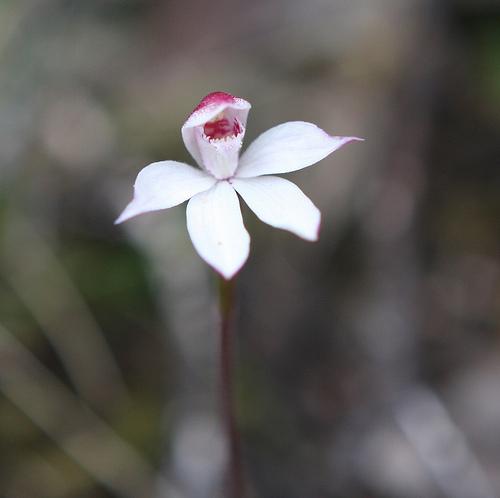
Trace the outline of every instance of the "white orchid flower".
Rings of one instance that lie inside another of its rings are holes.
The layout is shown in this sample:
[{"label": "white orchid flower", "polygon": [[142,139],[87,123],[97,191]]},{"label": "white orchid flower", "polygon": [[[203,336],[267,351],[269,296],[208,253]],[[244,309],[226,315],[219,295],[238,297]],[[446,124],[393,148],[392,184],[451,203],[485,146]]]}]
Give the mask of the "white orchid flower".
[{"label": "white orchid flower", "polygon": [[200,168],[176,161],[161,161],[150,164],[139,172],[134,187],[134,196],[115,223],[120,223],[142,213],[170,208],[187,200],[187,228],[195,249],[204,260],[226,279],[231,279],[243,266],[249,254],[250,237],[243,223],[237,192],[260,220],[274,227],[287,230],[306,240],[317,241],[321,215],[315,204],[293,183],[274,175],[298,170],[314,164],[349,142],[362,139],[355,137],[331,136],[314,124],[299,121],[283,123],[263,133],[240,155],[250,104],[245,100],[223,92],[214,92],[203,98],[182,127],[182,136],[186,147]]}]

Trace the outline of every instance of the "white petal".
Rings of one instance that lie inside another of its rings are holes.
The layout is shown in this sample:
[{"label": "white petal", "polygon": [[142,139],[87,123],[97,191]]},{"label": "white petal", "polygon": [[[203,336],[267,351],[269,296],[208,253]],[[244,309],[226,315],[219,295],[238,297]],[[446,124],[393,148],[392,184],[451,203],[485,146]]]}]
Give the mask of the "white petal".
[{"label": "white petal", "polygon": [[115,222],[115,225],[142,213],[169,208],[179,204],[190,198],[194,195],[210,189],[217,181],[205,172],[183,163],[172,161],[162,161],[148,165],[139,172],[134,187],[134,195],[133,199]]},{"label": "white petal", "polygon": [[251,107],[250,103],[241,98],[233,96],[224,92],[213,92],[202,99],[201,101],[188,118],[182,127],[181,132],[186,147],[197,163],[204,168],[202,155],[199,149],[197,138],[197,128],[201,127],[220,113],[225,112],[232,118],[236,118],[245,129],[248,113]]},{"label": "white petal", "polygon": [[354,137],[345,137],[331,136],[312,123],[298,121],[284,123],[268,130],[258,137],[241,156],[236,176],[243,178],[272,174],[292,172],[309,166],[319,161],[348,142],[362,139]]},{"label": "white petal", "polygon": [[320,212],[307,196],[293,183],[285,179],[273,176],[265,176],[257,178],[232,179],[231,182],[235,189],[242,197],[250,208],[260,220],[274,227],[287,230],[307,240],[313,241],[317,240],[321,216]]},{"label": "white petal", "polygon": [[232,278],[244,264],[249,254],[250,237],[244,226],[237,194],[227,181],[221,181],[209,190],[193,197],[189,202],[187,208],[187,228],[194,246],[201,257],[226,279]]}]

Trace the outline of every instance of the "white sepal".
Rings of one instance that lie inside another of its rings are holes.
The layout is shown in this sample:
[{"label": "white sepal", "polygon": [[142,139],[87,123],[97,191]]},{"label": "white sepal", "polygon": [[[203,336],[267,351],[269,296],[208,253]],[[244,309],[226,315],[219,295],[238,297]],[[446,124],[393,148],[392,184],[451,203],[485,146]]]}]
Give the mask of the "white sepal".
[{"label": "white sepal", "polygon": [[238,272],[245,262],[249,253],[250,237],[244,226],[237,194],[227,181],[220,181],[209,190],[192,197],[187,206],[187,228],[195,249],[204,260],[226,279],[230,279]]},{"label": "white sepal", "polygon": [[115,222],[115,225],[133,217],[147,212],[169,208],[184,202],[196,194],[210,189],[216,182],[213,177],[202,171],[186,164],[174,161],[161,161],[146,166],[138,174],[134,187],[134,197]]},{"label": "white sepal", "polygon": [[274,227],[287,230],[306,240],[313,241],[317,240],[321,217],[320,212],[308,197],[293,183],[285,179],[273,176],[264,176],[255,178],[233,179],[231,183],[247,204],[260,220]]},{"label": "white sepal", "polygon": [[346,137],[330,136],[322,129],[311,123],[297,121],[283,123],[264,132],[252,142],[246,151],[242,154],[236,174],[238,178],[245,178],[271,174],[287,173],[307,167],[321,160],[348,142],[362,139],[355,137]]}]

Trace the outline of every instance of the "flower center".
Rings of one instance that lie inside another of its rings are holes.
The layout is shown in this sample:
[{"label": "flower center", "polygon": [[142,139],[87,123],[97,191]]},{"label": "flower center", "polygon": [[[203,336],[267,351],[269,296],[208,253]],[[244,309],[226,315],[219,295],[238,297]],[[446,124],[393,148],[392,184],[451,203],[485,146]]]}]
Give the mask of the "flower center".
[{"label": "flower center", "polygon": [[204,133],[210,140],[217,139],[223,139],[228,137],[232,137],[237,135],[242,132],[239,122],[235,119],[231,122],[220,114],[213,119],[205,124],[203,129]]}]

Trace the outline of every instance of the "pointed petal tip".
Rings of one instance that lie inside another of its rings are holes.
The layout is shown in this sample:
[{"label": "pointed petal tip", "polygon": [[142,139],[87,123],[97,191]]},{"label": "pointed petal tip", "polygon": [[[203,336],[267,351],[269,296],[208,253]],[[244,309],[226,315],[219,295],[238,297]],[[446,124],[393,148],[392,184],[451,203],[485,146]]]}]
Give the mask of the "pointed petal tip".
[{"label": "pointed petal tip", "polygon": [[342,145],[355,141],[365,141],[365,139],[363,138],[352,136],[339,136],[329,135],[330,138],[339,141],[340,139]]},{"label": "pointed petal tip", "polygon": [[120,216],[114,221],[113,225],[118,225],[137,217],[141,216],[145,214],[152,213],[163,210],[164,209],[152,209],[137,211],[133,205],[134,209],[130,209],[126,208]]},{"label": "pointed petal tip", "polygon": [[118,225],[129,219],[132,216],[127,212],[128,210],[128,205],[122,212],[115,220],[113,224],[116,225]]},{"label": "pointed petal tip", "polygon": [[311,239],[308,240],[311,242],[317,242],[319,239],[321,229],[322,221],[321,216],[321,212],[320,214],[320,218],[317,226],[313,236]]},{"label": "pointed petal tip", "polygon": [[243,267],[246,261],[239,267],[239,268],[224,272],[212,266],[211,266],[214,271],[221,277],[225,280],[228,281],[232,280],[234,278],[239,274]]},{"label": "pointed petal tip", "polygon": [[318,233],[317,235],[316,233],[309,236],[301,235],[298,237],[307,242],[317,242],[318,240]]},{"label": "pointed petal tip", "polygon": [[201,257],[215,273],[225,280],[228,281],[232,279],[238,275],[245,265],[248,258],[248,252],[245,258],[237,267],[231,268],[225,268],[221,266],[216,266],[213,261],[209,261],[204,257],[200,255]]},{"label": "pointed petal tip", "polygon": [[307,242],[318,242],[321,228],[321,212],[316,208],[318,219],[316,220],[315,225],[311,225],[311,226],[306,232],[305,230],[300,233],[295,232],[298,237]]},{"label": "pointed petal tip", "polygon": [[309,242],[316,242],[320,239],[319,238],[321,227],[321,214],[320,212],[320,217],[317,223],[317,225],[312,233],[307,236],[301,235],[303,236],[298,236],[301,238]]},{"label": "pointed petal tip", "polygon": [[209,260],[199,252],[195,245],[195,248],[201,257],[208,265],[212,270],[225,280],[228,281],[232,279],[238,275],[245,265],[248,259],[250,250],[250,238],[248,235],[248,246],[246,249],[246,253],[244,256],[237,265],[233,265],[229,266],[223,262],[216,262],[213,260]]},{"label": "pointed petal tip", "polygon": [[134,198],[126,207],[119,216],[114,222],[114,225],[118,225],[123,223],[133,218],[140,216],[144,214],[149,213],[156,211],[162,210],[165,208],[152,208],[154,209],[146,208],[142,208],[139,206],[136,198]]},{"label": "pointed petal tip", "polygon": [[320,220],[319,220],[316,232],[316,242],[319,239],[322,226],[322,220],[323,222],[322,216],[320,211]]},{"label": "pointed petal tip", "polygon": [[116,225],[122,224],[124,222],[142,213],[134,213],[129,211],[128,206],[119,216],[114,222],[113,224]]}]

